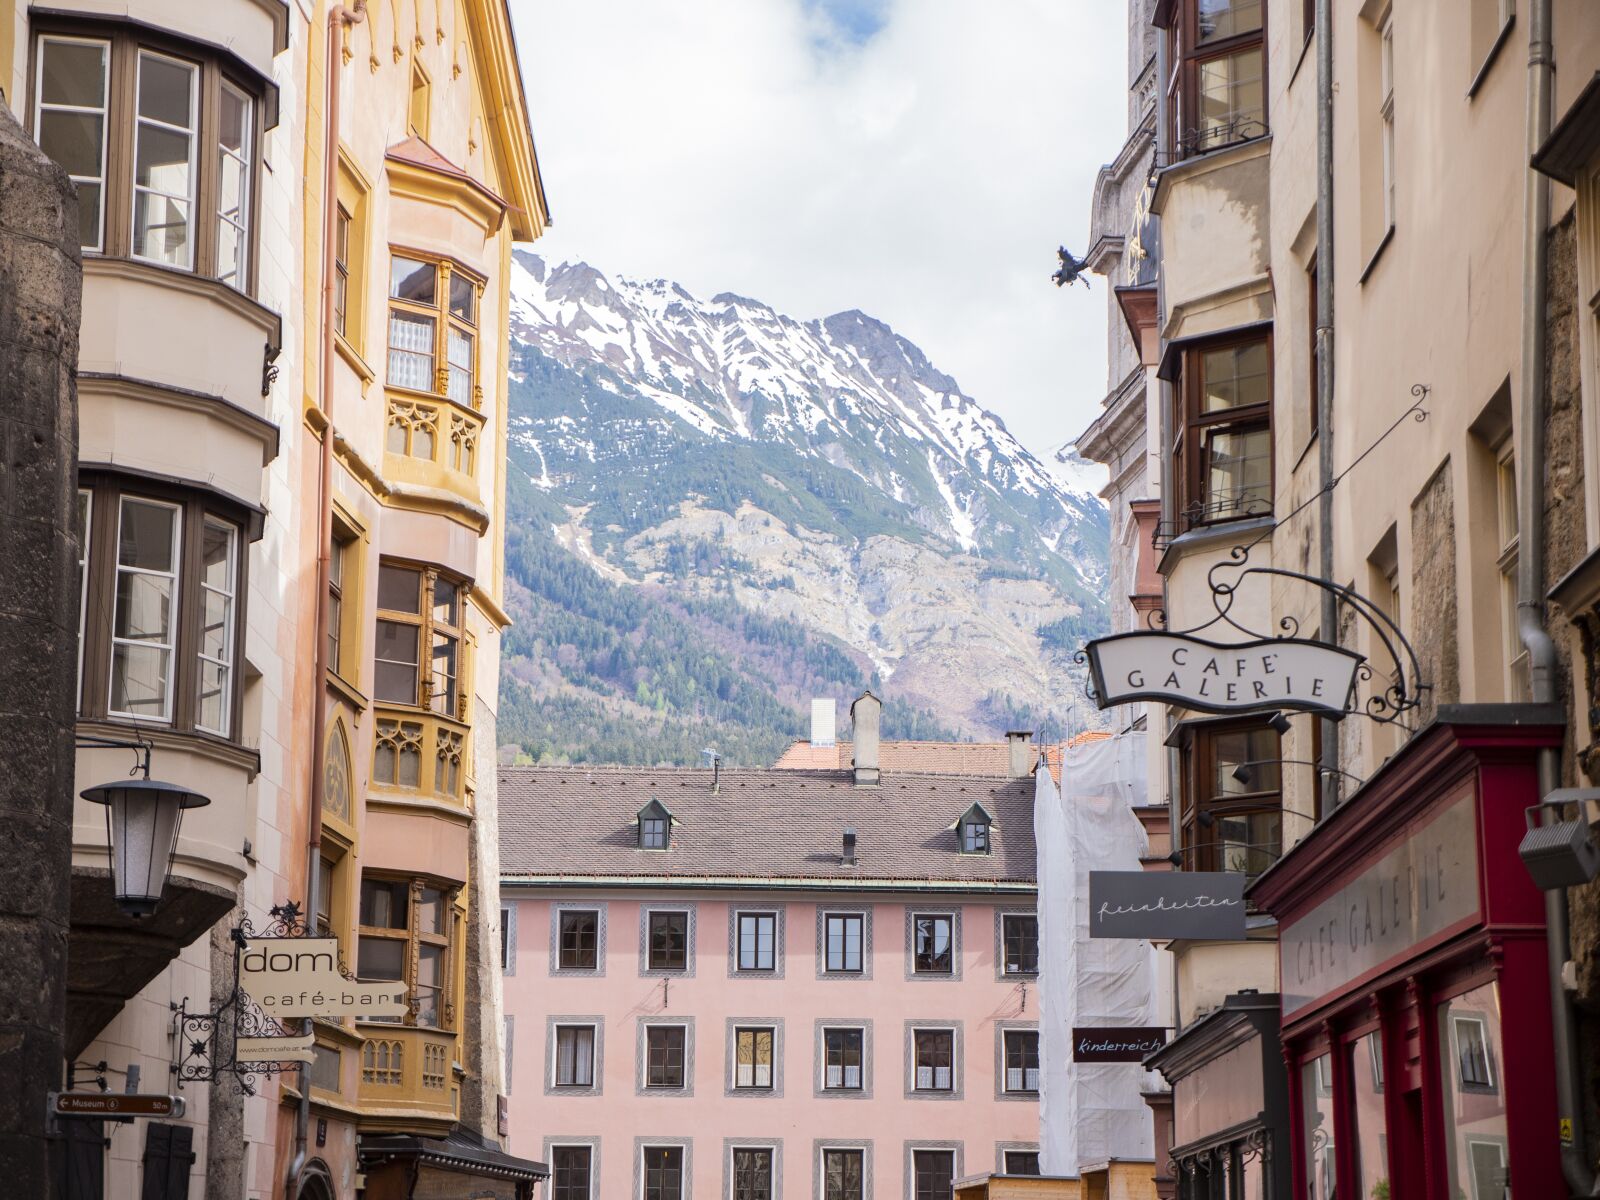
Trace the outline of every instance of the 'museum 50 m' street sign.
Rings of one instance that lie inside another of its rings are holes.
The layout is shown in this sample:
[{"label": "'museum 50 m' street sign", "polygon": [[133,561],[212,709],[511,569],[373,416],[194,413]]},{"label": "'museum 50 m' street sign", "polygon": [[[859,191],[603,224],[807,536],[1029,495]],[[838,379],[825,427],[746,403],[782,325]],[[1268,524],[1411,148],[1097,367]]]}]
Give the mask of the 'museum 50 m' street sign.
[{"label": "'museum 50 m' street sign", "polygon": [[1298,709],[1338,718],[1350,709],[1363,656],[1327,643],[1297,639],[1270,639],[1220,645],[1182,634],[1162,632],[1130,632],[1093,640],[1085,646],[1097,702],[1101,709],[1141,699],[1176,703],[1195,710],[1224,713],[1274,709]]}]

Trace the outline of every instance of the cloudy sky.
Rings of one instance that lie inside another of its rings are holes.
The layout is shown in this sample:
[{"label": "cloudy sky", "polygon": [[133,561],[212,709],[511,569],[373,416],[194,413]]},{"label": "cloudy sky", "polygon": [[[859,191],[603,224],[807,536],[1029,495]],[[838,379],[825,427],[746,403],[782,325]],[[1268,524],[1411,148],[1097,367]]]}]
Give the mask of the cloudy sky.
[{"label": "cloudy sky", "polygon": [[1058,243],[1084,252],[1093,176],[1117,152],[1125,131],[1126,6],[1118,0],[642,0],[512,0],[532,117],[555,225],[538,249],[552,259],[583,259],[609,274],[673,278],[701,296],[734,290],[804,319],[860,307],[910,338],[1041,457],[1083,430],[1105,390],[1105,284],[1057,290],[1049,281]]}]

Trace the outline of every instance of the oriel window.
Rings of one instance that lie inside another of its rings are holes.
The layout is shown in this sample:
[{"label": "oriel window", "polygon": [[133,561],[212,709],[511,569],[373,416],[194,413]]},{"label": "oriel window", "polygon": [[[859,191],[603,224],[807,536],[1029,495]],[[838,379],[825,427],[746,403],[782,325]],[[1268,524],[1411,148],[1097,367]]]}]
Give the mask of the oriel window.
[{"label": "oriel window", "polygon": [[[445,396],[459,405],[476,407],[476,336],[482,282],[452,263],[395,252],[391,257],[387,382],[389,386]],[[412,448],[400,451],[393,443],[396,426],[391,423],[389,450],[430,459],[433,453]]]},{"label": "oriel window", "polygon": [[1167,82],[1169,105],[1169,136],[1178,158],[1203,153],[1267,133],[1265,98],[1264,5],[1261,0],[1180,0],[1172,9],[1172,23],[1167,31],[1171,74]]},{"label": "oriel window", "polygon": [[1233,722],[1199,727],[1192,732],[1191,752],[1185,756],[1184,833],[1184,867],[1188,870],[1241,872],[1254,878],[1277,860],[1282,844],[1280,735],[1266,723]]},{"label": "oriel window", "polygon": [[[374,692],[378,701],[429,708],[453,719],[460,719],[465,699],[459,688],[460,647],[462,632],[463,585],[436,572],[384,561],[379,567]],[[422,670],[422,647],[429,646],[428,670]]]},{"label": "oriel window", "polygon": [[1182,517],[1188,527],[1271,514],[1272,507],[1271,365],[1270,342],[1264,335],[1252,335],[1213,342],[1184,352],[1181,396],[1185,417],[1178,425],[1173,450],[1174,471],[1183,489]]},{"label": "oriel window", "polygon": [[361,882],[357,975],[365,981],[403,981],[411,995],[410,1012],[403,1018],[367,1018],[435,1028],[450,1028],[453,1008],[448,1002],[448,961],[454,923],[453,894],[420,878],[396,879],[364,876]]}]

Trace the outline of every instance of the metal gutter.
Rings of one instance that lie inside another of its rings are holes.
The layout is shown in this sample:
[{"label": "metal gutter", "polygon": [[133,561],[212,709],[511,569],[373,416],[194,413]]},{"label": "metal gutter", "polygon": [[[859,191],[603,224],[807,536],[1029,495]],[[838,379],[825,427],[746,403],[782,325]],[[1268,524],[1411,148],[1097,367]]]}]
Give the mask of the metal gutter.
[{"label": "metal gutter", "polygon": [[[1334,440],[1333,434],[1335,261],[1334,224],[1333,59],[1332,0],[1316,0],[1314,12],[1317,72],[1317,295],[1316,340],[1319,498],[1318,511],[1319,574],[1331,584],[1335,578],[1333,532]],[[1339,803],[1340,729],[1338,721],[1324,718],[1321,729],[1322,785],[1332,808]],[[1333,591],[1323,588],[1320,595],[1320,631],[1323,641],[1338,644],[1338,603]]]},{"label": "metal gutter", "polygon": [[670,875],[626,876],[511,875],[501,874],[501,888],[528,888],[658,889],[664,887],[679,890],[771,890],[805,892],[920,892],[944,894],[966,894],[1037,895],[1037,883],[1022,881],[992,883],[925,880],[872,880],[836,881],[796,878],[713,876],[687,877]]}]

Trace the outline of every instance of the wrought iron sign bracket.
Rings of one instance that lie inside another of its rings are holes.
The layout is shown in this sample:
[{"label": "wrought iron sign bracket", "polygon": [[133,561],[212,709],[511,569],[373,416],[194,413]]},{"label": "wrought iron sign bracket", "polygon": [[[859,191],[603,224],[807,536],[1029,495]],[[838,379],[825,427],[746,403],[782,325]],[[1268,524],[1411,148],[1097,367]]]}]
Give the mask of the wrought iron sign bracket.
[{"label": "wrought iron sign bracket", "polygon": [[[230,932],[233,948],[233,986],[228,997],[217,1009],[189,1012],[187,997],[170,1005],[173,1015],[173,1033],[178,1042],[170,1070],[180,1090],[185,1082],[208,1082],[231,1077],[240,1093],[254,1096],[260,1077],[300,1069],[302,1061],[242,1061],[237,1057],[240,1038],[288,1038],[296,1036],[279,1019],[265,1014],[240,985],[240,959],[251,938],[293,938],[306,936],[309,931],[297,902],[289,901],[269,909],[270,922],[258,931],[246,915]],[[355,979],[341,961],[339,971],[348,978]]]}]

